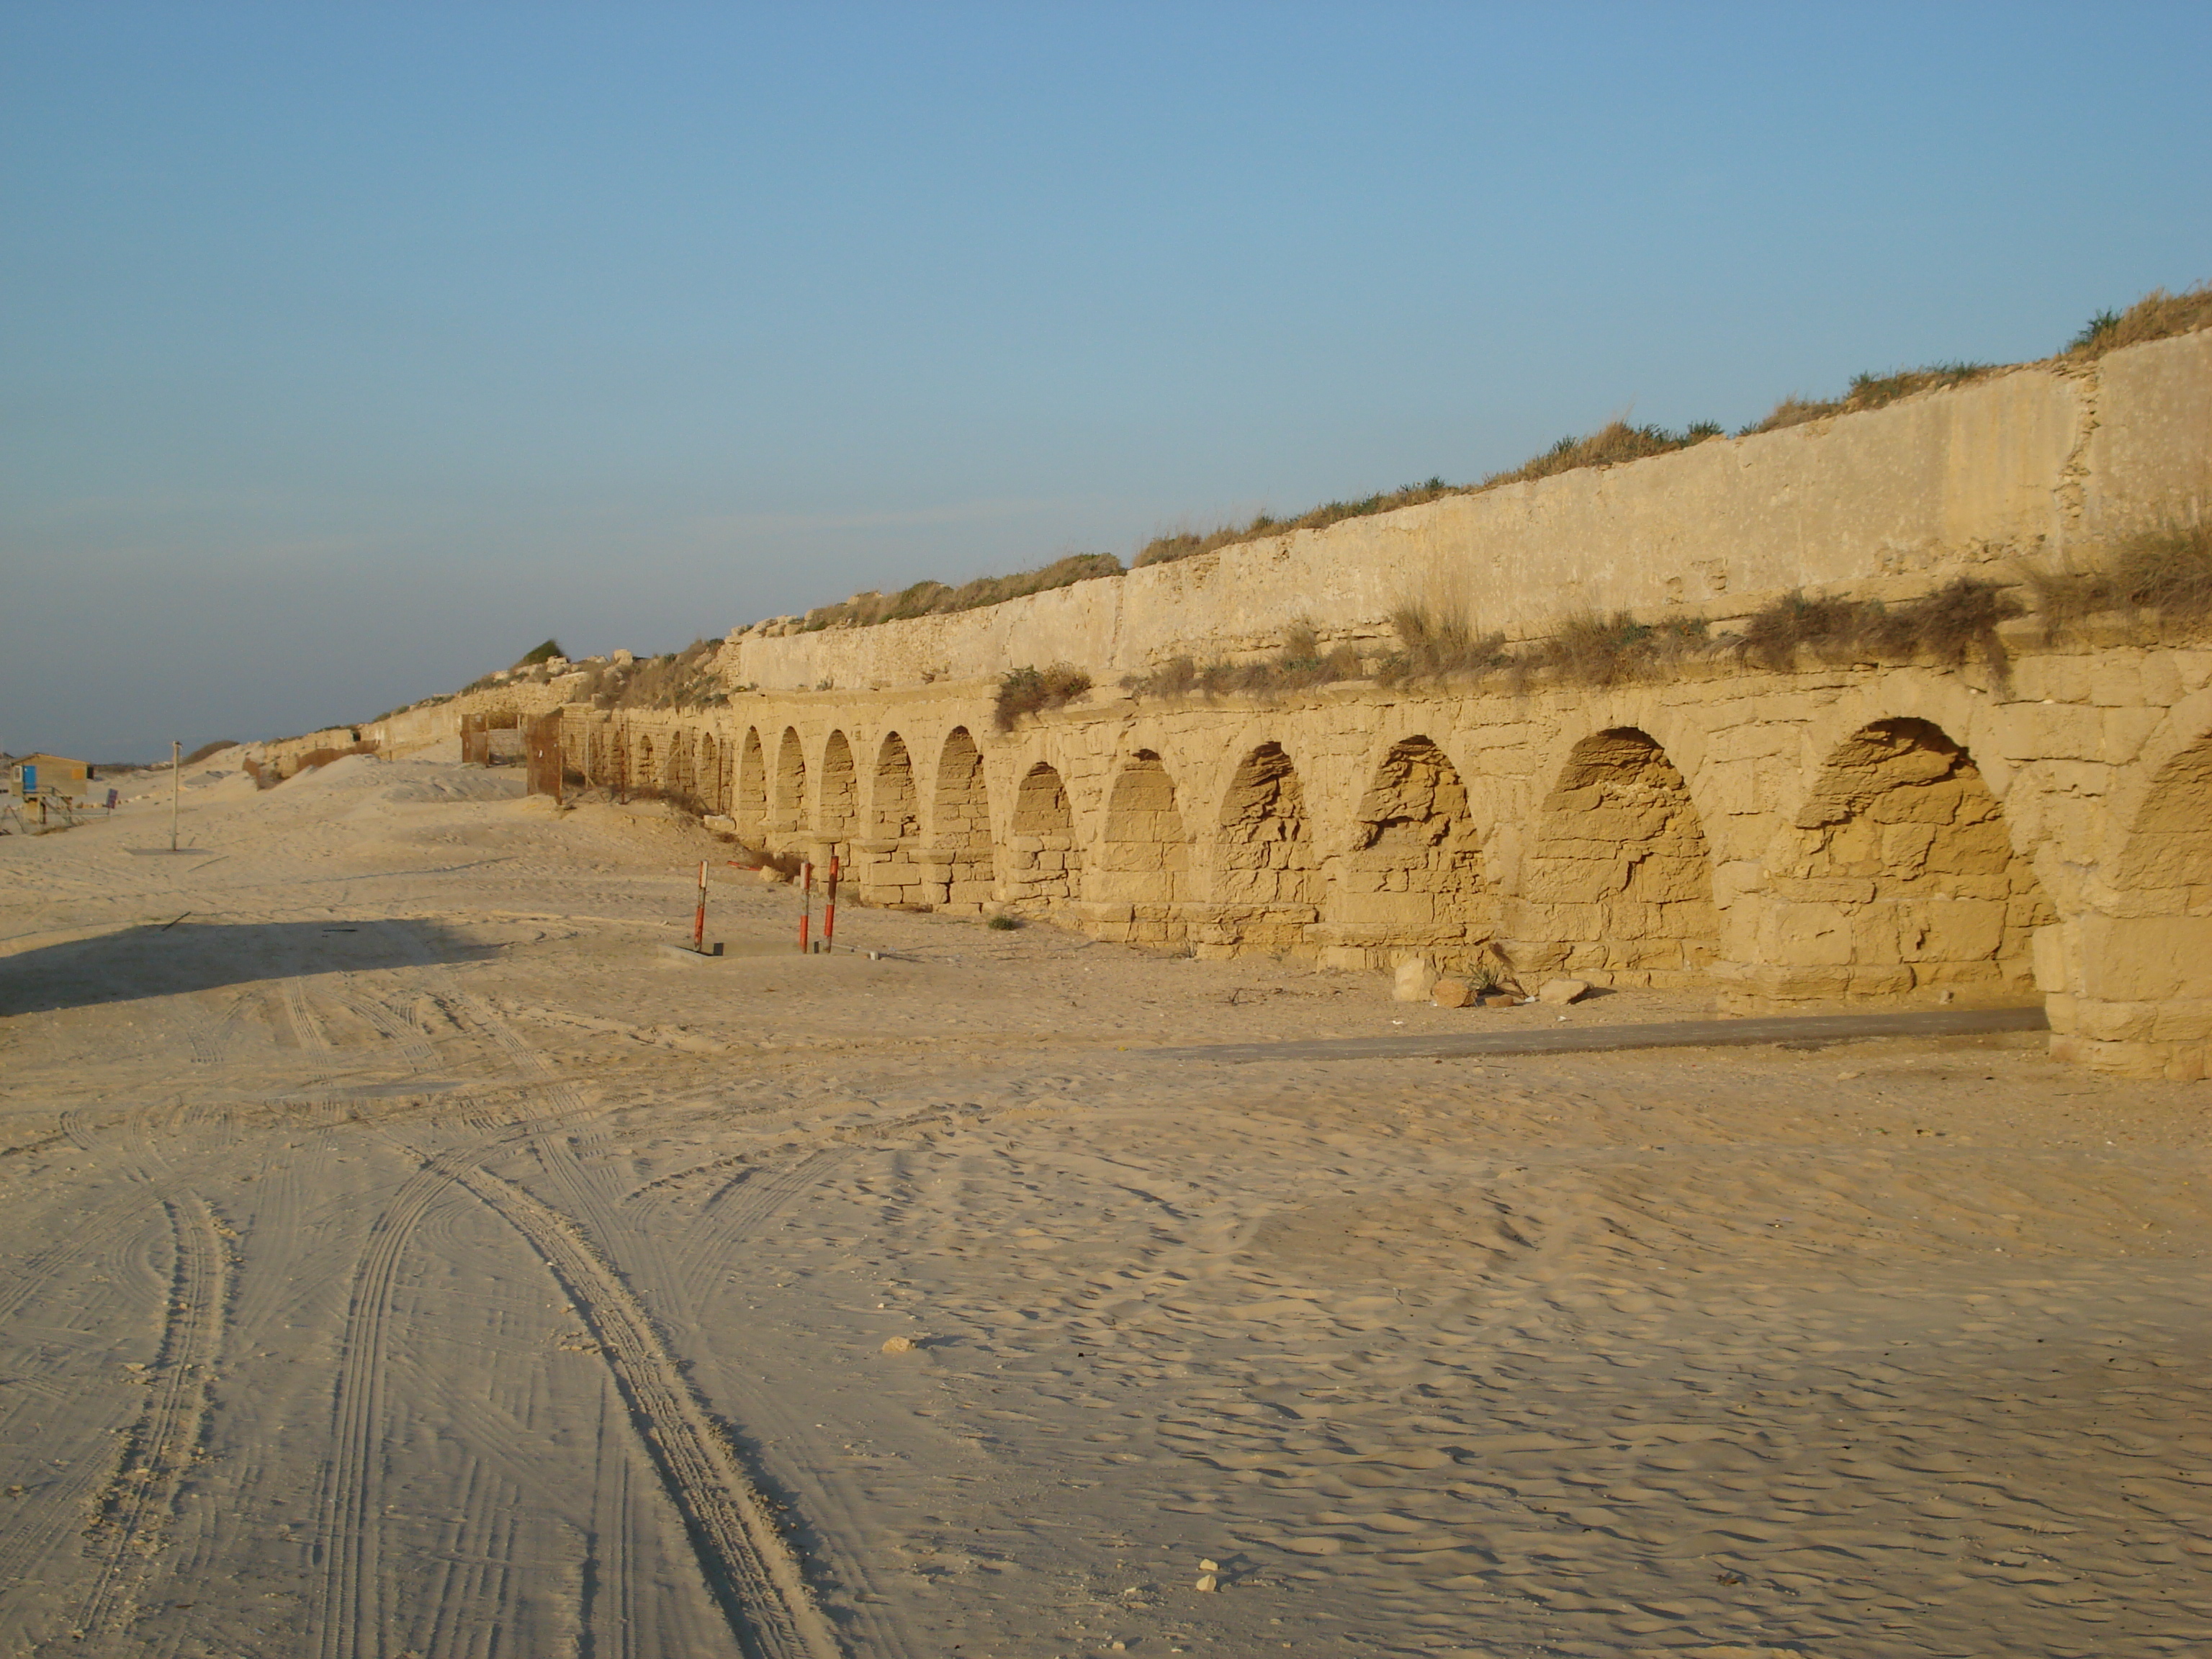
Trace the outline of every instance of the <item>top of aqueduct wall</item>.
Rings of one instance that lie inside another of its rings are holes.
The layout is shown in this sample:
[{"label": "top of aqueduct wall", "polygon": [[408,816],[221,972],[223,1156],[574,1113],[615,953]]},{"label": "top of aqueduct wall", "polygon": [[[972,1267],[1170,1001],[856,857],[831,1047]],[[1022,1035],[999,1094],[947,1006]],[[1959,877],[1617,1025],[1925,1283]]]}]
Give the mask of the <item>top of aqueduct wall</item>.
[{"label": "top of aqueduct wall", "polygon": [[994,678],[1014,665],[1068,662],[1101,679],[1146,672],[1180,654],[1208,660],[1273,649],[1301,621],[1332,641],[1388,636],[1391,611],[1410,601],[1447,605],[1511,638],[1538,637],[1577,610],[1627,610],[1649,619],[1674,611],[1725,623],[1793,588],[1893,598],[1966,574],[2002,579],[2022,560],[2051,560],[2137,529],[2201,520],[2212,504],[2212,330],[2115,351],[2094,362],[2025,365],[1963,387],[1622,465],[1583,470],[1243,544],[955,615],[781,635],[746,629],[730,635],[717,666],[728,681],[766,691],[858,690]]}]

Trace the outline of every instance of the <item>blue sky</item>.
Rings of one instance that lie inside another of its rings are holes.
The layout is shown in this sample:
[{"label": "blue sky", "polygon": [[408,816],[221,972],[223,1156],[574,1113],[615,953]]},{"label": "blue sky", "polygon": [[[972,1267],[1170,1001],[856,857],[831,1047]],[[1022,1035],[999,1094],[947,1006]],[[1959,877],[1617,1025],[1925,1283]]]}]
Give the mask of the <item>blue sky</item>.
[{"label": "blue sky", "polygon": [[0,744],[119,758],[365,717],[502,665],[550,634],[575,651],[662,649],[866,587],[1022,568],[1079,549],[1128,554],[1158,530],[1503,467],[1610,417],[1743,424],[1785,392],[1832,393],[1855,372],[1940,359],[2045,356],[2098,310],[2212,274],[2212,6],[666,5],[0,5]]}]

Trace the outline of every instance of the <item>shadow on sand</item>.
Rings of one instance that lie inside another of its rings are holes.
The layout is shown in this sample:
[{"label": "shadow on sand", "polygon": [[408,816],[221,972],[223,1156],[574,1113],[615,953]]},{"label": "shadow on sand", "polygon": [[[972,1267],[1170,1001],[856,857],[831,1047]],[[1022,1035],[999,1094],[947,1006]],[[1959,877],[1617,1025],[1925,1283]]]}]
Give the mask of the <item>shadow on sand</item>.
[{"label": "shadow on sand", "polygon": [[436,922],[409,920],[247,924],[148,924],[88,939],[52,945],[0,959],[0,1017],[192,993],[234,984],[338,971],[360,971],[478,960],[495,954],[495,947],[471,942]]}]

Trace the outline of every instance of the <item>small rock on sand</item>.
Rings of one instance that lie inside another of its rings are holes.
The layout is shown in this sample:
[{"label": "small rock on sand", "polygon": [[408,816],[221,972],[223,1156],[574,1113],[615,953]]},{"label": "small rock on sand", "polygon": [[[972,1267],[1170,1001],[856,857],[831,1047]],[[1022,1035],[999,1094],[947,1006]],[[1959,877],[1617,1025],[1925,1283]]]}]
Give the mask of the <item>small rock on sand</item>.
[{"label": "small rock on sand", "polygon": [[1213,1573],[1206,1573],[1198,1577],[1194,1584],[1194,1589],[1202,1593],[1212,1593],[1218,1589],[1218,1579]]},{"label": "small rock on sand", "polygon": [[902,1335],[896,1335],[885,1340],[881,1346],[881,1352],[885,1354],[904,1354],[914,1351],[918,1346],[914,1339]]},{"label": "small rock on sand", "polygon": [[1437,1006],[1449,1008],[1465,1007],[1474,1000],[1475,994],[1472,986],[1466,981],[1449,978],[1437,980],[1431,991],[1431,998]]},{"label": "small rock on sand", "polygon": [[1554,1005],[1571,1004],[1581,999],[1589,989],[1588,981],[1571,979],[1555,979],[1544,982],[1538,993],[1538,1000],[1542,1003]]}]

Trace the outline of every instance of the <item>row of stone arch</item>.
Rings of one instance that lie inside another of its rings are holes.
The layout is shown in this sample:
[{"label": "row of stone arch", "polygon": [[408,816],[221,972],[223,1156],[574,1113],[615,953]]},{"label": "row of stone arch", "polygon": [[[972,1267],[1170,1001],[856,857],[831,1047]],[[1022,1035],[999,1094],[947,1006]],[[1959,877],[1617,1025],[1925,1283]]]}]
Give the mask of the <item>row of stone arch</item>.
[{"label": "row of stone arch", "polygon": [[595,729],[586,740],[587,776],[730,816],[747,837],[840,857],[866,900],[974,912],[988,906],[1059,914],[1099,935],[1230,955],[1252,951],[1316,955],[1344,965],[1382,966],[1415,953],[1446,969],[1483,957],[1496,941],[1520,972],[1576,974],[1611,984],[1692,984],[1723,953],[1762,965],[1770,994],[1878,996],[1952,983],[2024,987],[2033,930],[2052,918],[2028,861],[2013,850],[1998,805],[1966,751],[1927,720],[1874,721],[1842,744],[1767,857],[1755,939],[1723,939],[1707,836],[1683,775],[1656,740],[1638,727],[1608,727],[1578,742],[1541,802],[1510,890],[1493,878],[1462,775],[1439,744],[1423,734],[1395,740],[1376,763],[1346,834],[1322,844],[1297,764],[1280,742],[1260,742],[1242,757],[1218,801],[1192,801],[1156,750],[1134,749],[1115,767],[1093,812],[1080,814],[1058,766],[1039,758],[1019,775],[1002,818],[995,815],[982,750],[965,726],[944,737],[926,801],[905,737],[887,732],[864,762],[840,729],[811,757],[797,727],[722,742],[710,731]]}]

